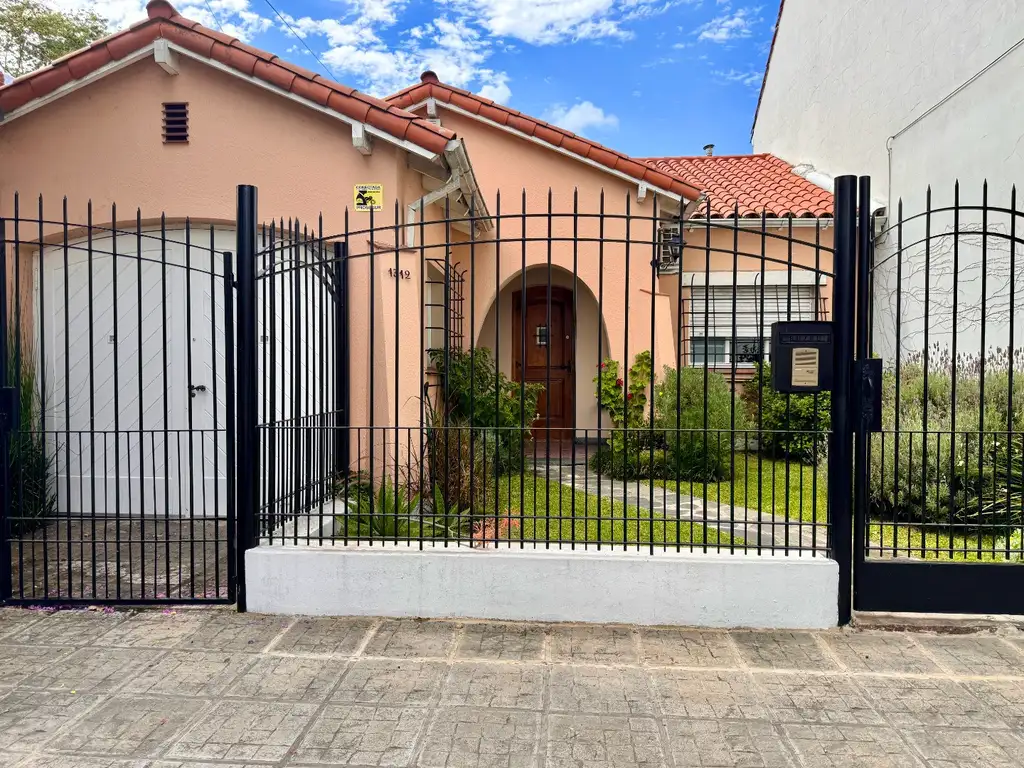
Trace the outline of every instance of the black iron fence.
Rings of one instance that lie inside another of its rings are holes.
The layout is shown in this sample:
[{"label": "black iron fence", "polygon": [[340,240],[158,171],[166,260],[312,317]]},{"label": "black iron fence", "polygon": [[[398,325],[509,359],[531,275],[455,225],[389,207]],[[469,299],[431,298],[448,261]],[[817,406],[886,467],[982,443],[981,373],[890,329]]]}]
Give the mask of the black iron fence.
[{"label": "black iron fence", "polygon": [[[486,214],[451,209],[418,211],[413,225],[399,211],[370,213],[368,228],[331,232],[280,221],[260,226],[254,245],[259,375],[258,478],[250,492],[259,499],[258,540],[266,545],[614,549],[638,551],[764,552],[826,556],[830,551],[828,462],[831,406],[827,395],[785,396],[771,390],[767,342],[773,322],[823,318],[833,290],[831,220],[781,223],[735,216],[686,224],[677,211],[602,197],[583,206],[576,195],[565,207],[520,196]],[[239,219],[258,218],[252,206]]]},{"label": "black iron fence", "polygon": [[[828,556],[841,562],[840,615],[848,618],[852,575],[859,608],[1015,610],[1021,555],[1024,431],[1017,195],[1004,204],[965,204],[958,187],[872,216],[868,181],[838,180],[836,219],[711,218],[709,209],[685,220],[658,200],[505,197],[481,214],[452,199],[430,210],[369,212],[366,226],[304,225],[291,218],[260,226],[254,188],[241,187],[236,226],[71,208],[15,199],[0,223],[0,450],[0,598],[23,602],[244,601],[244,549],[260,546],[548,548]],[[773,390],[767,341],[773,324],[789,319],[833,322],[835,370],[832,395],[784,395]],[[880,432],[870,435],[860,417],[867,390],[852,388],[854,358],[882,357]]]}]

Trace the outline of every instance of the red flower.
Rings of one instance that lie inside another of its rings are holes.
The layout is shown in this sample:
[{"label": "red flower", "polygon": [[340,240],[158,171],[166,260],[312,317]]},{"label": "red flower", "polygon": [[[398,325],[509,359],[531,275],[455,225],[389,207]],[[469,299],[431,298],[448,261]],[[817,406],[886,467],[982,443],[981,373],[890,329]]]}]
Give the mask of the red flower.
[{"label": "red flower", "polygon": [[601,369],[605,369],[607,367],[607,363],[606,362],[602,362],[598,365]]},{"label": "red flower", "polygon": [[633,399],[634,395],[633,393],[628,393],[627,396],[627,400],[629,400]]},{"label": "red flower", "polygon": [[623,385],[623,380],[620,378],[616,380],[616,386],[621,388]]}]

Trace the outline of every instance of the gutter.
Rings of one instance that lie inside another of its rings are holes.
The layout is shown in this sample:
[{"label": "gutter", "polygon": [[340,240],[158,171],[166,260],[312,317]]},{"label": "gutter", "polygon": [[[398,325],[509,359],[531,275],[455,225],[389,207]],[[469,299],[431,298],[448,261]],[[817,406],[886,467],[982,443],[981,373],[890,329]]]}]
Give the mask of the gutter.
[{"label": "gutter", "polygon": [[450,171],[449,177],[441,187],[426,194],[407,206],[405,237],[406,248],[416,247],[416,231],[419,218],[426,207],[460,190],[471,202],[467,207],[472,213],[474,221],[469,224],[487,232],[494,228],[494,224],[478,184],[462,139],[452,139],[445,149],[444,156]]},{"label": "gutter", "polygon": [[[833,217],[775,217],[771,218],[751,217],[735,219],[731,217],[710,219],[710,228],[714,230],[751,229],[761,230],[763,221],[765,229],[786,229],[792,224],[793,229],[817,227],[825,230],[833,225]],[[696,218],[685,221],[683,226],[686,231],[709,228],[708,219],[704,218]]]}]

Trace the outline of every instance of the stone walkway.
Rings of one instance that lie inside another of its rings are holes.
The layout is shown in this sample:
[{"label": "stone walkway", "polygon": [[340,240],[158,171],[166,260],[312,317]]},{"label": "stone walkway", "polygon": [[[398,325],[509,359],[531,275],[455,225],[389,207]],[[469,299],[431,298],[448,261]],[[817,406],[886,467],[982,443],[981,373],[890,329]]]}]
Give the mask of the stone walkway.
[{"label": "stone walkway", "polygon": [[363,619],[298,619],[241,615],[220,608],[111,614],[88,610],[55,614],[5,608],[0,611],[0,766],[19,768],[169,768],[284,766],[416,766],[424,768],[682,768],[706,766],[757,768],[1021,766],[1024,755],[1024,635],[1013,630],[967,635],[840,630],[819,633],[714,631],[597,626]]},{"label": "stone walkway", "polygon": [[749,545],[775,546],[776,551],[795,550],[827,552],[826,510],[820,510],[820,522],[815,524],[749,509],[677,493],[666,488],[649,486],[646,482],[617,480],[604,475],[599,477],[578,461],[574,467],[570,459],[561,462],[552,459],[547,462],[538,461],[533,468],[537,476],[606,499],[610,499],[646,510],[653,510],[656,515],[684,521],[692,521],[740,537]]}]

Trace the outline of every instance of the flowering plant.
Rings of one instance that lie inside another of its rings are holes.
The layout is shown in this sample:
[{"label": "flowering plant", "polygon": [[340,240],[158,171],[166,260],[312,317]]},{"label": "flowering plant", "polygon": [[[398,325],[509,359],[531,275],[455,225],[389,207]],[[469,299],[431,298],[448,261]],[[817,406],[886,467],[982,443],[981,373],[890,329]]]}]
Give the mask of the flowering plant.
[{"label": "flowering plant", "polygon": [[618,428],[635,429],[642,427],[645,422],[645,410],[648,402],[646,391],[651,381],[652,365],[652,357],[650,351],[642,351],[636,355],[633,364],[627,371],[628,385],[619,374],[619,362],[609,358],[598,365],[598,373],[594,380],[598,401],[611,418],[614,426]]}]

